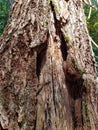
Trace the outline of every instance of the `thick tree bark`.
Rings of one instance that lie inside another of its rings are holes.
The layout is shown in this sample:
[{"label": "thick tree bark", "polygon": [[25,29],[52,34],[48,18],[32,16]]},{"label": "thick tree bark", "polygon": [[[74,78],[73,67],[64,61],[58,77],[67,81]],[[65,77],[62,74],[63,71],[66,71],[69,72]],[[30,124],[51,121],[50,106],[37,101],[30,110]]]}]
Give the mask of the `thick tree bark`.
[{"label": "thick tree bark", "polygon": [[98,121],[97,117],[98,109],[98,105],[97,103],[98,97],[96,81],[96,75],[95,62],[92,49],[91,44],[86,26],[85,17],[82,2],[81,0],[26,0],[19,0],[14,2],[14,5],[12,11],[11,16],[0,40],[0,106],[0,112],[1,130],[65,130],[98,130]]}]

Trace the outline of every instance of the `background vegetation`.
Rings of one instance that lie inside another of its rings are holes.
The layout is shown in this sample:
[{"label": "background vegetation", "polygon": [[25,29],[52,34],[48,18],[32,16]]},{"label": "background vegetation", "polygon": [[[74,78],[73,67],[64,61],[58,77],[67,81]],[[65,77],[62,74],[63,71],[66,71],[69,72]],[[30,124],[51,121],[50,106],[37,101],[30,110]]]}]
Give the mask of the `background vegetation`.
[{"label": "background vegetation", "polygon": [[9,14],[9,1],[7,0],[0,0],[0,35],[1,35],[7,22]]},{"label": "background vegetation", "polygon": [[[89,9],[90,7],[88,5],[84,5],[85,12],[86,16],[87,24],[89,32],[89,33],[92,38],[97,44],[98,46],[98,2],[96,0],[92,0],[92,4],[97,8],[92,10],[90,19],[88,19]],[[93,44],[93,48],[95,55],[95,57],[98,65],[98,48],[96,48]],[[97,69],[98,71],[98,68]]]},{"label": "background vegetation", "polygon": [[97,44],[98,40],[98,4],[95,5],[96,7],[97,8],[92,10],[90,19],[88,19],[89,8],[86,4],[85,7],[85,11],[87,22],[89,32],[91,36]]}]

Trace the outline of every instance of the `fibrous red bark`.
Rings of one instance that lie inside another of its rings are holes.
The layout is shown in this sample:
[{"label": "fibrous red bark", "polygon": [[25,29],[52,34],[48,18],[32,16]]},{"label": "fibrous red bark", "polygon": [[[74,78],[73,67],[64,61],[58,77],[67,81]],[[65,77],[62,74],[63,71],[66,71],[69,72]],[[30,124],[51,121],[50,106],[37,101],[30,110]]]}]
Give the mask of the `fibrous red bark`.
[{"label": "fibrous red bark", "polygon": [[10,18],[3,34],[0,40],[0,82],[0,111],[1,129],[14,130],[80,130],[97,130],[98,126],[97,111],[98,113],[97,101],[98,97],[96,87],[96,75],[95,62],[88,33],[86,26],[85,17],[81,0],[76,1],[74,0],[38,0],[34,1],[30,0],[21,0],[13,2],[14,4]]}]

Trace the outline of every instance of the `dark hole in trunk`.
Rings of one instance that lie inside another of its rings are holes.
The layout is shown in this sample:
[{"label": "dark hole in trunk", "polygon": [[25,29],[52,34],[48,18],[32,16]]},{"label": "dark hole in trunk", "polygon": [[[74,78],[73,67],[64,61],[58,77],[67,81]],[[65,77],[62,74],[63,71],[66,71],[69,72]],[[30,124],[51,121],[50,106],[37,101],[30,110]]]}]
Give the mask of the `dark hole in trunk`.
[{"label": "dark hole in trunk", "polygon": [[66,42],[61,30],[62,26],[61,27],[61,22],[57,20],[54,7],[52,3],[53,2],[50,2],[51,8],[53,12],[54,18],[54,23],[55,21],[54,25],[56,30],[56,34],[59,36],[61,43],[60,49],[61,49],[63,60],[66,61],[67,55],[67,47]]},{"label": "dark hole in trunk", "polygon": [[67,46],[65,40],[63,36],[63,33],[61,36],[61,50],[63,59],[65,62],[68,54],[67,53]]},{"label": "dark hole in trunk", "polygon": [[38,80],[41,72],[41,70],[46,60],[46,55],[47,47],[47,43],[44,43],[44,45],[39,47],[39,49],[37,55],[36,69],[36,73],[38,78]]},{"label": "dark hole in trunk", "polygon": [[67,87],[69,95],[70,104],[70,108],[72,116],[74,130],[82,128],[80,129],[83,130],[82,125],[83,127],[83,123],[82,110],[82,97],[85,90],[84,88],[83,90],[83,79],[79,79],[75,81],[70,82],[72,81],[67,81]]}]

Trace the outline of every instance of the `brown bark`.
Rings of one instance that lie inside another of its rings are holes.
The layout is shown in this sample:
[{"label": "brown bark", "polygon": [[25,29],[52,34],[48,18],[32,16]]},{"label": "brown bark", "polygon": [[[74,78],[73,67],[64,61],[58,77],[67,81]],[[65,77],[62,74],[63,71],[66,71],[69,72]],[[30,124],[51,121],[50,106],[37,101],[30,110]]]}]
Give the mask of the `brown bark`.
[{"label": "brown bark", "polygon": [[97,102],[98,96],[96,88],[96,75],[95,62],[88,33],[86,26],[85,17],[82,2],[81,0],[49,0],[51,1],[43,0],[19,0],[14,2],[14,4],[10,18],[2,36],[0,39],[0,105],[0,114],[1,130],[65,130],[98,130],[98,121],[97,117],[98,109]]}]

